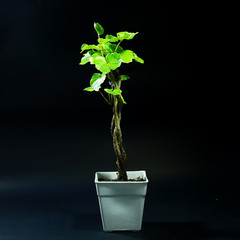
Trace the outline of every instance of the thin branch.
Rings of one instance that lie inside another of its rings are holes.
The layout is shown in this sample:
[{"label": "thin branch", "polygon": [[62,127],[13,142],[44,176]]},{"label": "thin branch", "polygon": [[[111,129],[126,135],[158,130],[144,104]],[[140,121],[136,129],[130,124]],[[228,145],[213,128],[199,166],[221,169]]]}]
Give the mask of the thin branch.
[{"label": "thin branch", "polygon": [[123,40],[120,40],[120,41],[117,46],[116,45],[115,52],[117,50],[120,44]]},{"label": "thin branch", "polygon": [[111,105],[109,102],[105,97],[101,91],[99,89],[99,92],[106,102],[110,105]]}]

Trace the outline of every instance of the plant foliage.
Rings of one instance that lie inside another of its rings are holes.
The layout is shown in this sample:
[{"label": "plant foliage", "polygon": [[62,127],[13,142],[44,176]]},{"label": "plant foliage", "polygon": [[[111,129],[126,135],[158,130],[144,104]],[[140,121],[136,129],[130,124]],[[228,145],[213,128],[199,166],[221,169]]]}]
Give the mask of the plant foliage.
[{"label": "plant foliage", "polygon": [[139,32],[133,33],[125,31],[116,33],[116,36],[107,34],[105,37],[103,37],[104,31],[103,27],[98,23],[94,23],[94,28],[98,34],[97,44],[82,44],[81,49],[81,53],[83,53],[83,57],[81,59],[80,65],[83,65],[87,63],[94,65],[96,69],[100,71],[100,73],[94,73],[90,81],[90,86],[84,89],[85,91],[92,92],[96,91],[101,93],[105,100],[111,105],[110,98],[111,100],[111,96],[106,97],[100,92],[101,86],[107,79],[111,87],[111,89],[105,88],[105,94],[112,95],[120,95],[120,96],[124,104],[125,102],[122,96],[122,90],[120,90],[121,82],[130,78],[125,75],[119,75],[119,67],[124,63],[129,63],[135,60],[135,61],[143,64],[144,60],[131,50],[127,49],[123,49],[120,45],[123,40],[130,40],[134,38]]}]

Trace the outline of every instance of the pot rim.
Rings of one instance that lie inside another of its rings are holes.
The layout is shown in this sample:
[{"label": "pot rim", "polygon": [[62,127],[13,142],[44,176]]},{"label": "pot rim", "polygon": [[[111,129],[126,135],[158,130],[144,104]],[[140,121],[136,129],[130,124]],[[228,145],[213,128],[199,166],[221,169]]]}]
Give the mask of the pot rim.
[{"label": "pot rim", "polygon": [[127,174],[139,173],[139,177],[143,177],[144,181],[99,181],[98,179],[99,175],[104,174],[102,175],[107,174],[111,174],[116,175],[117,173],[117,171],[112,171],[96,172],[95,175],[95,183],[102,184],[100,183],[109,184],[141,184],[145,183],[144,184],[149,182],[149,181],[146,175],[146,171],[144,170],[141,170],[137,171],[127,171]]}]

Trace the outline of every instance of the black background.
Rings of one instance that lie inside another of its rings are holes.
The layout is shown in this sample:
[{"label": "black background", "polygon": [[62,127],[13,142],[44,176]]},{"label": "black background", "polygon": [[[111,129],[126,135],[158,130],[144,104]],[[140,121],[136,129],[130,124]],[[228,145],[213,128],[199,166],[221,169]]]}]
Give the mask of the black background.
[{"label": "black background", "polygon": [[[239,228],[239,154],[238,149],[239,121],[238,114],[239,110],[235,55],[236,49],[236,19],[235,6],[192,3],[170,3],[151,1],[96,1],[12,0],[8,1],[0,0],[0,183],[0,205],[2,216],[0,223],[0,235],[2,239],[9,234],[14,239],[25,239],[31,235],[31,239],[38,239],[37,236],[54,236],[58,239],[77,239],[85,234],[92,239],[116,239],[128,237],[143,239],[154,239],[154,232],[160,228],[163,239],[229,239],[240,236],[235,230]],[[81,58],[80,48],[83,43],[96,43],[97,35],[93,27],[93,22],[99,22],[104,28],[107,35],[122,31],[140,32],[133,40],[123,42],[122,46],[135,52],[146,61],[144,65],[135,62],[121,67],[121,72],[132,78],[123,83],[123,92],[127,104],[123,108],[122,125],[125,146],[128,154],[128,170],[146,170],[150,181],[148,199],[145,209],[144,230],[140,233],[105,236],[102,231],[93,181],[95,171],[114,171],[116,167],[109,128],[111,117],[111,110],[98,93],[84,93],[83,88],[87,87],[92,74],[96,71],[92,65],[78,66]]]}]

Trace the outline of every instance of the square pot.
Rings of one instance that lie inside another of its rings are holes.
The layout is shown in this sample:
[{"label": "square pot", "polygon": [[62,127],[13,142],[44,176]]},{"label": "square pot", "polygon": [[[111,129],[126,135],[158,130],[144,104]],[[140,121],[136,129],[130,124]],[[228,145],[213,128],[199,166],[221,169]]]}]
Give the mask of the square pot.
[{"label": "square pot", "polygon": [[127,171],[128,179],[134,179],[138,177],[142,177],[145,181],[99,181],[100,178],[107,179],[113,179],[117,177],[117,172],[96,172],[95,177],[95,181],[96,189],[98,197],[100,209],[103,228],[104,231],[137,231],[141,230],[143,213],[146,191],[147,193],[147,188],[148,180],[145,171]]}]

